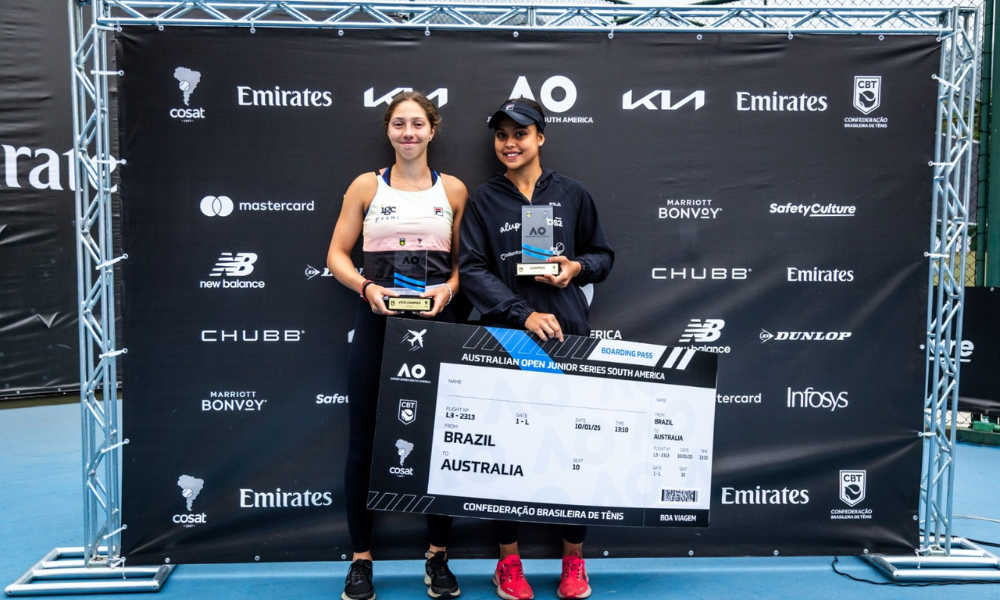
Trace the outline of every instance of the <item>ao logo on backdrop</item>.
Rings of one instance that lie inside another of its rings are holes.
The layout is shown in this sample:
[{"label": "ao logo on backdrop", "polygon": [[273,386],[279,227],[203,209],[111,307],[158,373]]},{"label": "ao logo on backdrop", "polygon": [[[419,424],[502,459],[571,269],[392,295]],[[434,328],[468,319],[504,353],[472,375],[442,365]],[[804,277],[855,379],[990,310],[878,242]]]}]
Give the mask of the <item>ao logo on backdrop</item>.
[{"label": "ao logo on backdrop", "polygon": [[[577,88],[571,79],[561,75],[557,75],[550,77],[543,82],[540,89],[540,93],[538,99],[534,94],[526,76],[521,75],[517,80],[509,96],[511,98],[526,98],[540,102],[548,111],[555,113],[564,113],[573,107],[577,99]],[[562,100],[556,100],[556,90],[561,90]]]}]

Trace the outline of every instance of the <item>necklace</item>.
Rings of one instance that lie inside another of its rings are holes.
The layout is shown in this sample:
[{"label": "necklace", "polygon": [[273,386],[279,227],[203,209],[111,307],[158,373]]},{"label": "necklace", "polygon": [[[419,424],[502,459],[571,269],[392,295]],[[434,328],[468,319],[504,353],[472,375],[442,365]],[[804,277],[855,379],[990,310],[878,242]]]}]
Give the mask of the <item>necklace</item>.
[{"label": "necklace", "polygon": [[416,184],[398,175],[398,173],[394,176],[396,177],[400,180],[412,187],[416,187],[419,191],[424,189],[424,185]]}]

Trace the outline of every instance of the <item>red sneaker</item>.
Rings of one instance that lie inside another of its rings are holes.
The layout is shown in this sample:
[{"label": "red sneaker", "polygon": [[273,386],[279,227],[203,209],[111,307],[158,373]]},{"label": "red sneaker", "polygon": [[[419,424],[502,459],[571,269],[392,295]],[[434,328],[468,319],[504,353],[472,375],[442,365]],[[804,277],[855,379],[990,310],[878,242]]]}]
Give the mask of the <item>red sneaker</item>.
[{"label": "red sneaker", "polygon": [[581,599],[588,598],[592,592],[585,566],[585,562],[577,551],[563,558],[561,579],[556,595],[561,599]]},{"label": "red sneaker", "polygon": [[522,564],[518,555],[510,555],[499,561],[492,581],[496,587],[496,594],[506,600],[533,600],[533,591],[524,576]]}]

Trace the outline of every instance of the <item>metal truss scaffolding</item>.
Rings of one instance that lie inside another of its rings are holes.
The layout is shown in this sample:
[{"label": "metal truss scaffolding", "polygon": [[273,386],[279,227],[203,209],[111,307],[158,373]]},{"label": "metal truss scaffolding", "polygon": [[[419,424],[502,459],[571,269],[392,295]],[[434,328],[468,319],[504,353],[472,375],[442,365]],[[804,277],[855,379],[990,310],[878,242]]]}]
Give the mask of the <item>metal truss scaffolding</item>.
[{"label": "metal truss scaffolding", "polygon": [[354,28],[423,29],[429,36],[432,30],[508,30],[515,36],[523,29],[606,32],[609,37],[632,30],[707,33],[732,32],[854,34],[900,34],[935,35],[942,45],[942,62],[938,76],[938,131],[933,173],[933,224],[930,236],[930,287],[927,312],[927,363],[924,430],[925,456],[921,486],[921,520],[924,530],[915,556],[871,558],[889,576],[899,580],[1000,580],[999,559],[951,533],[955,432],[947,427],[957,412],[964,290],[962,276],[966,254],[972,137],[979,49],[979,14],[975,8],[905,7],[846,8],[713,6],[661,7],[615,4],[518,4],[405,2],[338,2],[319,0],[69,0],[76,181],[90,181],[76,189],[83,457],[84,547],[54,550],[6,590],[8,595],[158,590],[173,567],[145,568],[125,567],[120,546],[121,531],[120,454],[123,444],[117,418],[115,357],[127,350],[116,346],[114,292],[115,264],[128,256],[115,257],[112,233],[112,172],[117,162],[110,152],[109,82],[121,74],[108,68],[108,33],[131,25],[236,27],[323,28],[339,31]]}]

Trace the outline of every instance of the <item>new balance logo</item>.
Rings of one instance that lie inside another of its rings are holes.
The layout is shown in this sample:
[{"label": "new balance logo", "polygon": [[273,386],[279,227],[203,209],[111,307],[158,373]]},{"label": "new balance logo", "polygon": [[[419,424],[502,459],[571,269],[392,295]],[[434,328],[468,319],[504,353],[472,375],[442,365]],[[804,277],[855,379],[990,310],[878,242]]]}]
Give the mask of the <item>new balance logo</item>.
[{"label": "new balance logo", "polygon": [[228,277],[243,277],[252,273],[254,269],[254,263],[257,261],[258,255],[254,253],[237,253],[223,252],[210,274],[211,277],[219,277],[224,275]]},{"label": "new balance logo", "polygon": [[689,343],[694,342],[703,343],[717,341],[721,336],[721,331],[725,325],[725,321],[720,319],[705,319],[704,321],[697,319],[692,319],[680,339],[680,343]]}]

